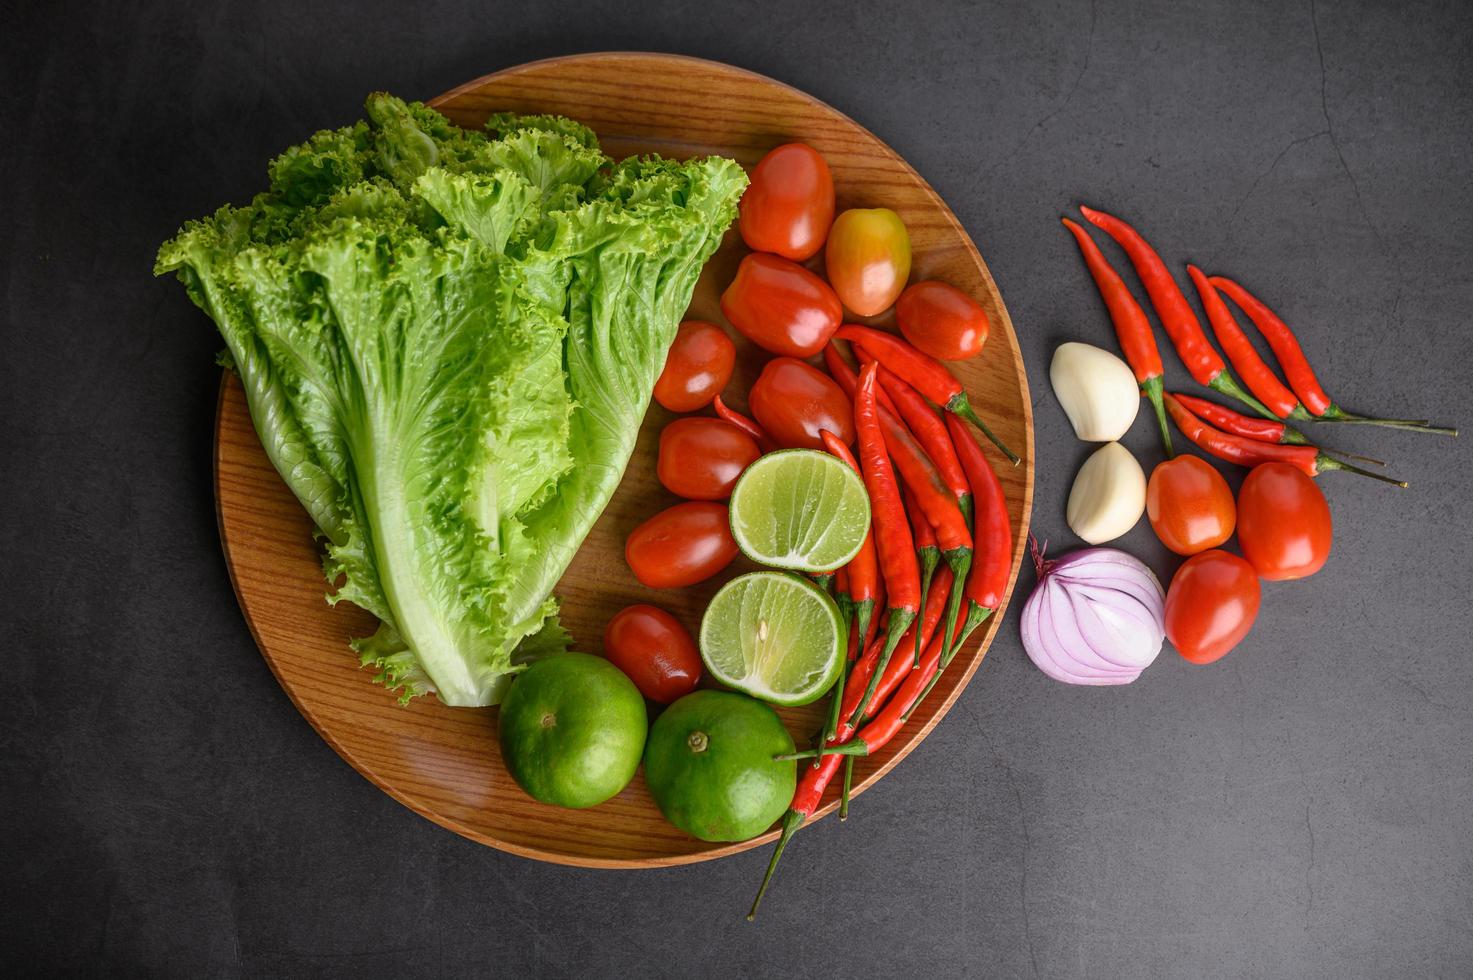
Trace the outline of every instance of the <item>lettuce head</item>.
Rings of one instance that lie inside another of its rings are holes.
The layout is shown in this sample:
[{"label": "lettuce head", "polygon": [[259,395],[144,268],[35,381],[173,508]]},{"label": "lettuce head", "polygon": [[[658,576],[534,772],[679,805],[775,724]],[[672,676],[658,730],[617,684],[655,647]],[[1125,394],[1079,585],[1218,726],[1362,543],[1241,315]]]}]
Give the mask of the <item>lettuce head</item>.
[{"label": "lettuce head", "polygon": [[225,359],[243,382],[256,430],[273,464],[321,532],[331,601],[350,600],[381,620],[376,632],[353,643],[364,665],[404,700],[431,692],[450,706],[495,704],[523,657],[566,645],[551,592],[621,479],[653,388],[702,267],[733,219],[746,178],[738,164],[723,158],[609,160],[588,128],[560,117],[496,115],[483,131],[461,130],[427,107],[378,93],[367,100],[366,121],[317,134],[269,164],[270,187],[245,207],[227,207],[188,225],[159,251],[155,273],[174,272],[225,339]]}]

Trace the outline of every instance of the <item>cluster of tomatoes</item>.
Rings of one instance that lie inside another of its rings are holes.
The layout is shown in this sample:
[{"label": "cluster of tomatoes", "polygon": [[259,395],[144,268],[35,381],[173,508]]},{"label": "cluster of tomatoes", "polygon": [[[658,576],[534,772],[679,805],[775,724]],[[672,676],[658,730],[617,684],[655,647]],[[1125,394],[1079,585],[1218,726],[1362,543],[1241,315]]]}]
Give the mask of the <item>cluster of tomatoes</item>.
[{"label": "cluster of tomatoes", "polygon": [[[732,338],[717,324],[692,319],[681,324],[653,393],[656,402],[674,413],[694,413],[714,405],[718,417],[687,415],[668,424],[660,435],[657,474],[663,486],[685,501],[659,512],[632,531],[626,542],[626,562],[641,584],[660,589],[690,586],[721,572],[738,554],[725,503],[742,471],[762,454],[776,448],[824,449],[821,433],[826,430],[851,445],[856,437],[851,399],[829,375],[808,362],[827,346],[848,312],[868,318],[895,307],[897,325],[912,345],[937,358],[956,361],[977,355],[988,337],[988,315],[970,297],[946,283],[932,280],[909,285],[912,247],[906,225],[894,211],[882,208],[836,211],[833,177],[823,155],[803,144],[787,144],[770,151],[751,172],[751,182],[740,203],[739,232],[750,249],[721,298],[722,314],[741,335],[772,355],[747,395],[750,419],[727,407],[719,397],[731,379],[737,354]],[[605,651],[651,699],[665,703],[695,687],[701,667],[694,642],[678,620],[654,606],[642,605],[621,611],[606,630]],[[821,252],[824,277],[815,271]]]},{"label": "cluster of tomatoes", "polygon": [[[1332,520],[1326,499],[1314,480],[1300,469],[1283,462],[1263,462],[1248,473],[1235,499],[1222,474],[1198,456],[1184,454],[1157,465],[1148,481],[1146,507],[1150,524],[1167,549],[1189,557],[1172,578],[1165,603],[1165,635],[1189,662],[1206,664],[1223,657],[1249,633],[1257,617],[1261,598],[1259,580],[1293,580],[1313,575],[1326,563],[1332,544]],[[1219,549],[1236,531],[1243,557]]]}]

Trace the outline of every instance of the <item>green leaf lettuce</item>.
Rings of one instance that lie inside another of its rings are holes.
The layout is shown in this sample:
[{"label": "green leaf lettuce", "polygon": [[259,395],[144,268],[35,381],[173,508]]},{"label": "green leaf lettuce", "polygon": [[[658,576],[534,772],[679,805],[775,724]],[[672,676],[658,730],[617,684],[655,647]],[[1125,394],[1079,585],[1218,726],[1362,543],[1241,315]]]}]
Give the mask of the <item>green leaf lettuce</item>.
[{"label": "green leaf lettuce", "polygon": [[452,706],[494,704],[520,662],[567,646],[550,593],[621,479],[654,385],[702,267],[732,221],[746,177],[729,159],[609,161],[587,128],[559,117],[496,115],[485,132],[461,130],[427,107],[376,94],[368,100],[365,123],[315,135],[270,163],[270,188],[243,208],[226,207],[186,227],[160,250],[156,273],[174,272],[221,332],[266,453],[325,538],[324,572],[338,586],[329,599],[352,601],[381,619],[380,629],[354,644],[364,664],[404,699],[431,692]]}]

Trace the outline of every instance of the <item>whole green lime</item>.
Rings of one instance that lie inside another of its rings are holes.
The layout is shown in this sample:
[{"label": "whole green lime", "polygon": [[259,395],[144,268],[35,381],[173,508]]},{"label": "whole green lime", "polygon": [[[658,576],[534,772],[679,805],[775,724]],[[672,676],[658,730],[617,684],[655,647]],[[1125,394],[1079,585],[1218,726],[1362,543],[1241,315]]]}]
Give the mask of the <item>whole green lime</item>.
[{"label": "whole green lime", "polygon": [[647,715],[644,700],[631,680],[605,659],[581,653],[565,653],[539,660],[516,678],[500,708],[498,726],[502,756],[513,778],[530,796],[542,802],[573,809],[592,807],[617,794],[630,782],[639,764],[647,733]]},{"label": "whole green lime", "polygon": [[741,693],[699,690],[676,701],[657,718],[650,731],[644,759],[646,782],[662,814],[675,826],[705,841],[743,841],[764,832],[789,807],[796,785],[796,763],[773,761],[775,755],[794,752],[794,743],[778,716],[769,706]]}]

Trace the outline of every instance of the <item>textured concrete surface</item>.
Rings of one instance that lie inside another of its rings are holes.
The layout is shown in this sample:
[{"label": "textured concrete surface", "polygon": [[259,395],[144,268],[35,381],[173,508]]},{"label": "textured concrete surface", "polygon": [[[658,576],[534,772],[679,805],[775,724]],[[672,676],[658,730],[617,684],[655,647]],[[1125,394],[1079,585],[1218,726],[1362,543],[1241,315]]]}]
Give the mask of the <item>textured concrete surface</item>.
[{"label": "textured concrete surface", "polygon": [[[953,714],[907,762],[862,800],[847,827],[829,820],[800,835],[759,923],[741,919],[767,855],[758,851],[705,866],[637,874],[564,870],[480,848],[424,821],[359,778],[299,718],[255,651],[230,591],[215,534],[209,464],[217,340],[176,284],[149,278],[154,249],[183,220],[258,189],[267,157],[318,127],[349,121],[373,88],[424,98],[494,68],[557,53],[616,48],[678,51],[729,61],[798,85],[851,114],[898,148],[948,199],[988,258],[1020,331],[1037,405],[1037,533],[1067,547],[1061,500],[1083,454],[1047,389],[1046,359],[1061,339],[1109,340],[1105,316],[1057,216],[1083,200],[1132,216],[1174,263],[1193,260],[1259,288],[1297,327],[1327,382],[1348,407],[1472,423],[1473,301],[1473,8],[1464,3],[1223,2],[751,5],[621,4],[248,4],[143,0],[131,4],[8,4],[3,44],[0,416],[0,607],[8,656],[0,735],[0,960],[29,973],[202,977],[615,976],[1466,977],[1473,973],[1473,747],[1467,443],[1392,433],[1335,431],[1334,441],[1392,459],[1408,493],[1334,474],[1324,479],[1338,527],[1332,562],[1308,582],[1268,585],[1257,631],[1222,664],[1195,669],[1170,653],[1127,690],[1067,689],[1028,664],[1016,637],[1017,612]],[[1123,542],[1168,574],[1172,567],[1143,526]],[[1143,418],[1129,441],[1150,464],[1154,440]]]}]

